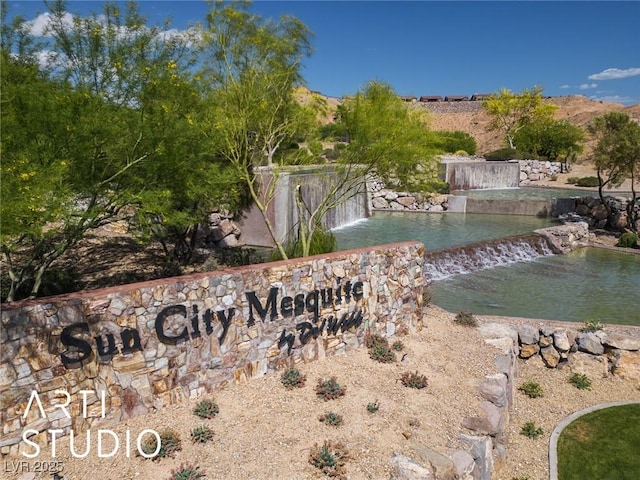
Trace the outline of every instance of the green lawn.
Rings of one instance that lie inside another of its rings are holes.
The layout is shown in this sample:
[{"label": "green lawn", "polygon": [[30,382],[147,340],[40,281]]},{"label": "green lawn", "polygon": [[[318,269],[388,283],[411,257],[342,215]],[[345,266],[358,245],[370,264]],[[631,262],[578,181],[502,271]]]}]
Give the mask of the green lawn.
[{"label": "green lawn", "polygon": [[558,440],[558,480],[640,480],[640,404],[629,404],[594,411],[575,420],[563,430]]}]

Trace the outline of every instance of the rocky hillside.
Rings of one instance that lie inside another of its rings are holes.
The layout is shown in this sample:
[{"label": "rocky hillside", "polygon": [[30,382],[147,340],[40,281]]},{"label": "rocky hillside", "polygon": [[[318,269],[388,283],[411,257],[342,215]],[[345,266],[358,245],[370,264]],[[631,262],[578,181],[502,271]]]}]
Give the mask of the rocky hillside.
[{"label": "rocky hillside", "polygon": [[[430,111],[431,117],[431,128],[435,130],[460,130],[471,134],[476,140],[478,148],[476,153],[480,155],[503,147],[503,137],[498,133],[490,131],[488,127],[491,118],[481,109],[481,102],[427,103],[421,104],[417,102],[414,104]],[[625,107],[624,105],[591,100],[583,96],[572,96],[554,97],[547,100],[558,106],[555,118],[566,119],[575,124],[586,127],[594,117],[599,116],[611,111],[621,111],[626,112],[640,121],[640,104]],[[333,113],[340,103],[339,99],[325,97],[328,107],[328,113],[325,118],[327,122],[332,121]],[[585,152],[578,158],[578,162],[587,161],[592,145],[592,141],[587,141]]]}]

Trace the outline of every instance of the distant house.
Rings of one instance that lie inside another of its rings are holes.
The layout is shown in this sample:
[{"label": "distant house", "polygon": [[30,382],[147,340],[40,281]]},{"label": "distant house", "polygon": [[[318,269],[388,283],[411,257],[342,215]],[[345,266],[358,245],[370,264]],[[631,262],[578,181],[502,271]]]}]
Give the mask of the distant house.
[{"label": "distant house", "polygon": [[477,94],[473,94],[470,99],[472,101],[481,101],[486,99],[491,96],[489,95],[491,94],[479,94],[475,93]]},{"label": "distant house", "polygon": [[420,102],[425,102],[423,103],[432,102],[440,102],[443,100],[441,96],[421,96],[419,99]]},{"label": "distant house", "polygon": [[413,96],[402,96],[400,97],[403,101],[408,102],[415,102],[417,101],[417,97]]},{"label": "distant house", "polygon": [[445,96],[444,101],[447,102],[456,102],[467,101],[469,97],[465,96]]}]

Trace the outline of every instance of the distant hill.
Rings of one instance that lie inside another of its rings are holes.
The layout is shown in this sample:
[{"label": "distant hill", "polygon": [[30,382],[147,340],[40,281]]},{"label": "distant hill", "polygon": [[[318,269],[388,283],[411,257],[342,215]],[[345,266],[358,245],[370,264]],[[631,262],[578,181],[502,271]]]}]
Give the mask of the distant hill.
[{"label": "distant hill", "polygon": [[[469,133],[477,140],[477,154],[481,155],[500,148],[504,146],[502,137],[499,133],[490,131],[488,127],[490,119],[480,106],[482,102],[458,102],[454,104],[444,105],[444,101],[437,104],[421,104],[431,112],[431,129],[436,130],[459,130]],[[573,96],[552,97],[546,100],[558,106],[555,118],[568,120],[572,123],[585,127],[589,124],[594,117],[613,111],[624,111],[640,122],[640,104],[625,107],[621,104],[590,100],[584,96],[577,95]],[[329,111],[325,119],[326,122],[331,122],[336,108],[342,100],[331,97],[327,97],[317,92],[312,92],[323,97],[327,102]],[[577,160],[582,161],[587,159],[594,143],[588,139],[585,151]],[[298,92],[299,99],[303,99],[312,93],[301,88]]]}]

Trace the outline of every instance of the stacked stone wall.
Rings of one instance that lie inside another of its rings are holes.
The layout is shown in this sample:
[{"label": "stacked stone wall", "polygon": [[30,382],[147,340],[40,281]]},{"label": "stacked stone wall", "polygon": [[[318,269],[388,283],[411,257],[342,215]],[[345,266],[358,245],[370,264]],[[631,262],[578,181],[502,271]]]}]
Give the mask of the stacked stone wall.
[{"label": "stacked stone wall", "polygon": [[[3,305],[0,330],[0,419],[4,429],[0,434],[1,456],[25,454],[25,434],[33,444],[47,445],[51,429],[84,431],[96,425],[113,423],[209,392],[231,382],[241,382],[287,366],[349,351],[363,344],[366,330],[383,335],[406,334],[421,328],[424,246],[416,241],[395,244],[175,278]],[[68,396],[72,415],[66,415],[56,406]],[[46,414],[41,416],[35,400],[40,401]]]}]

